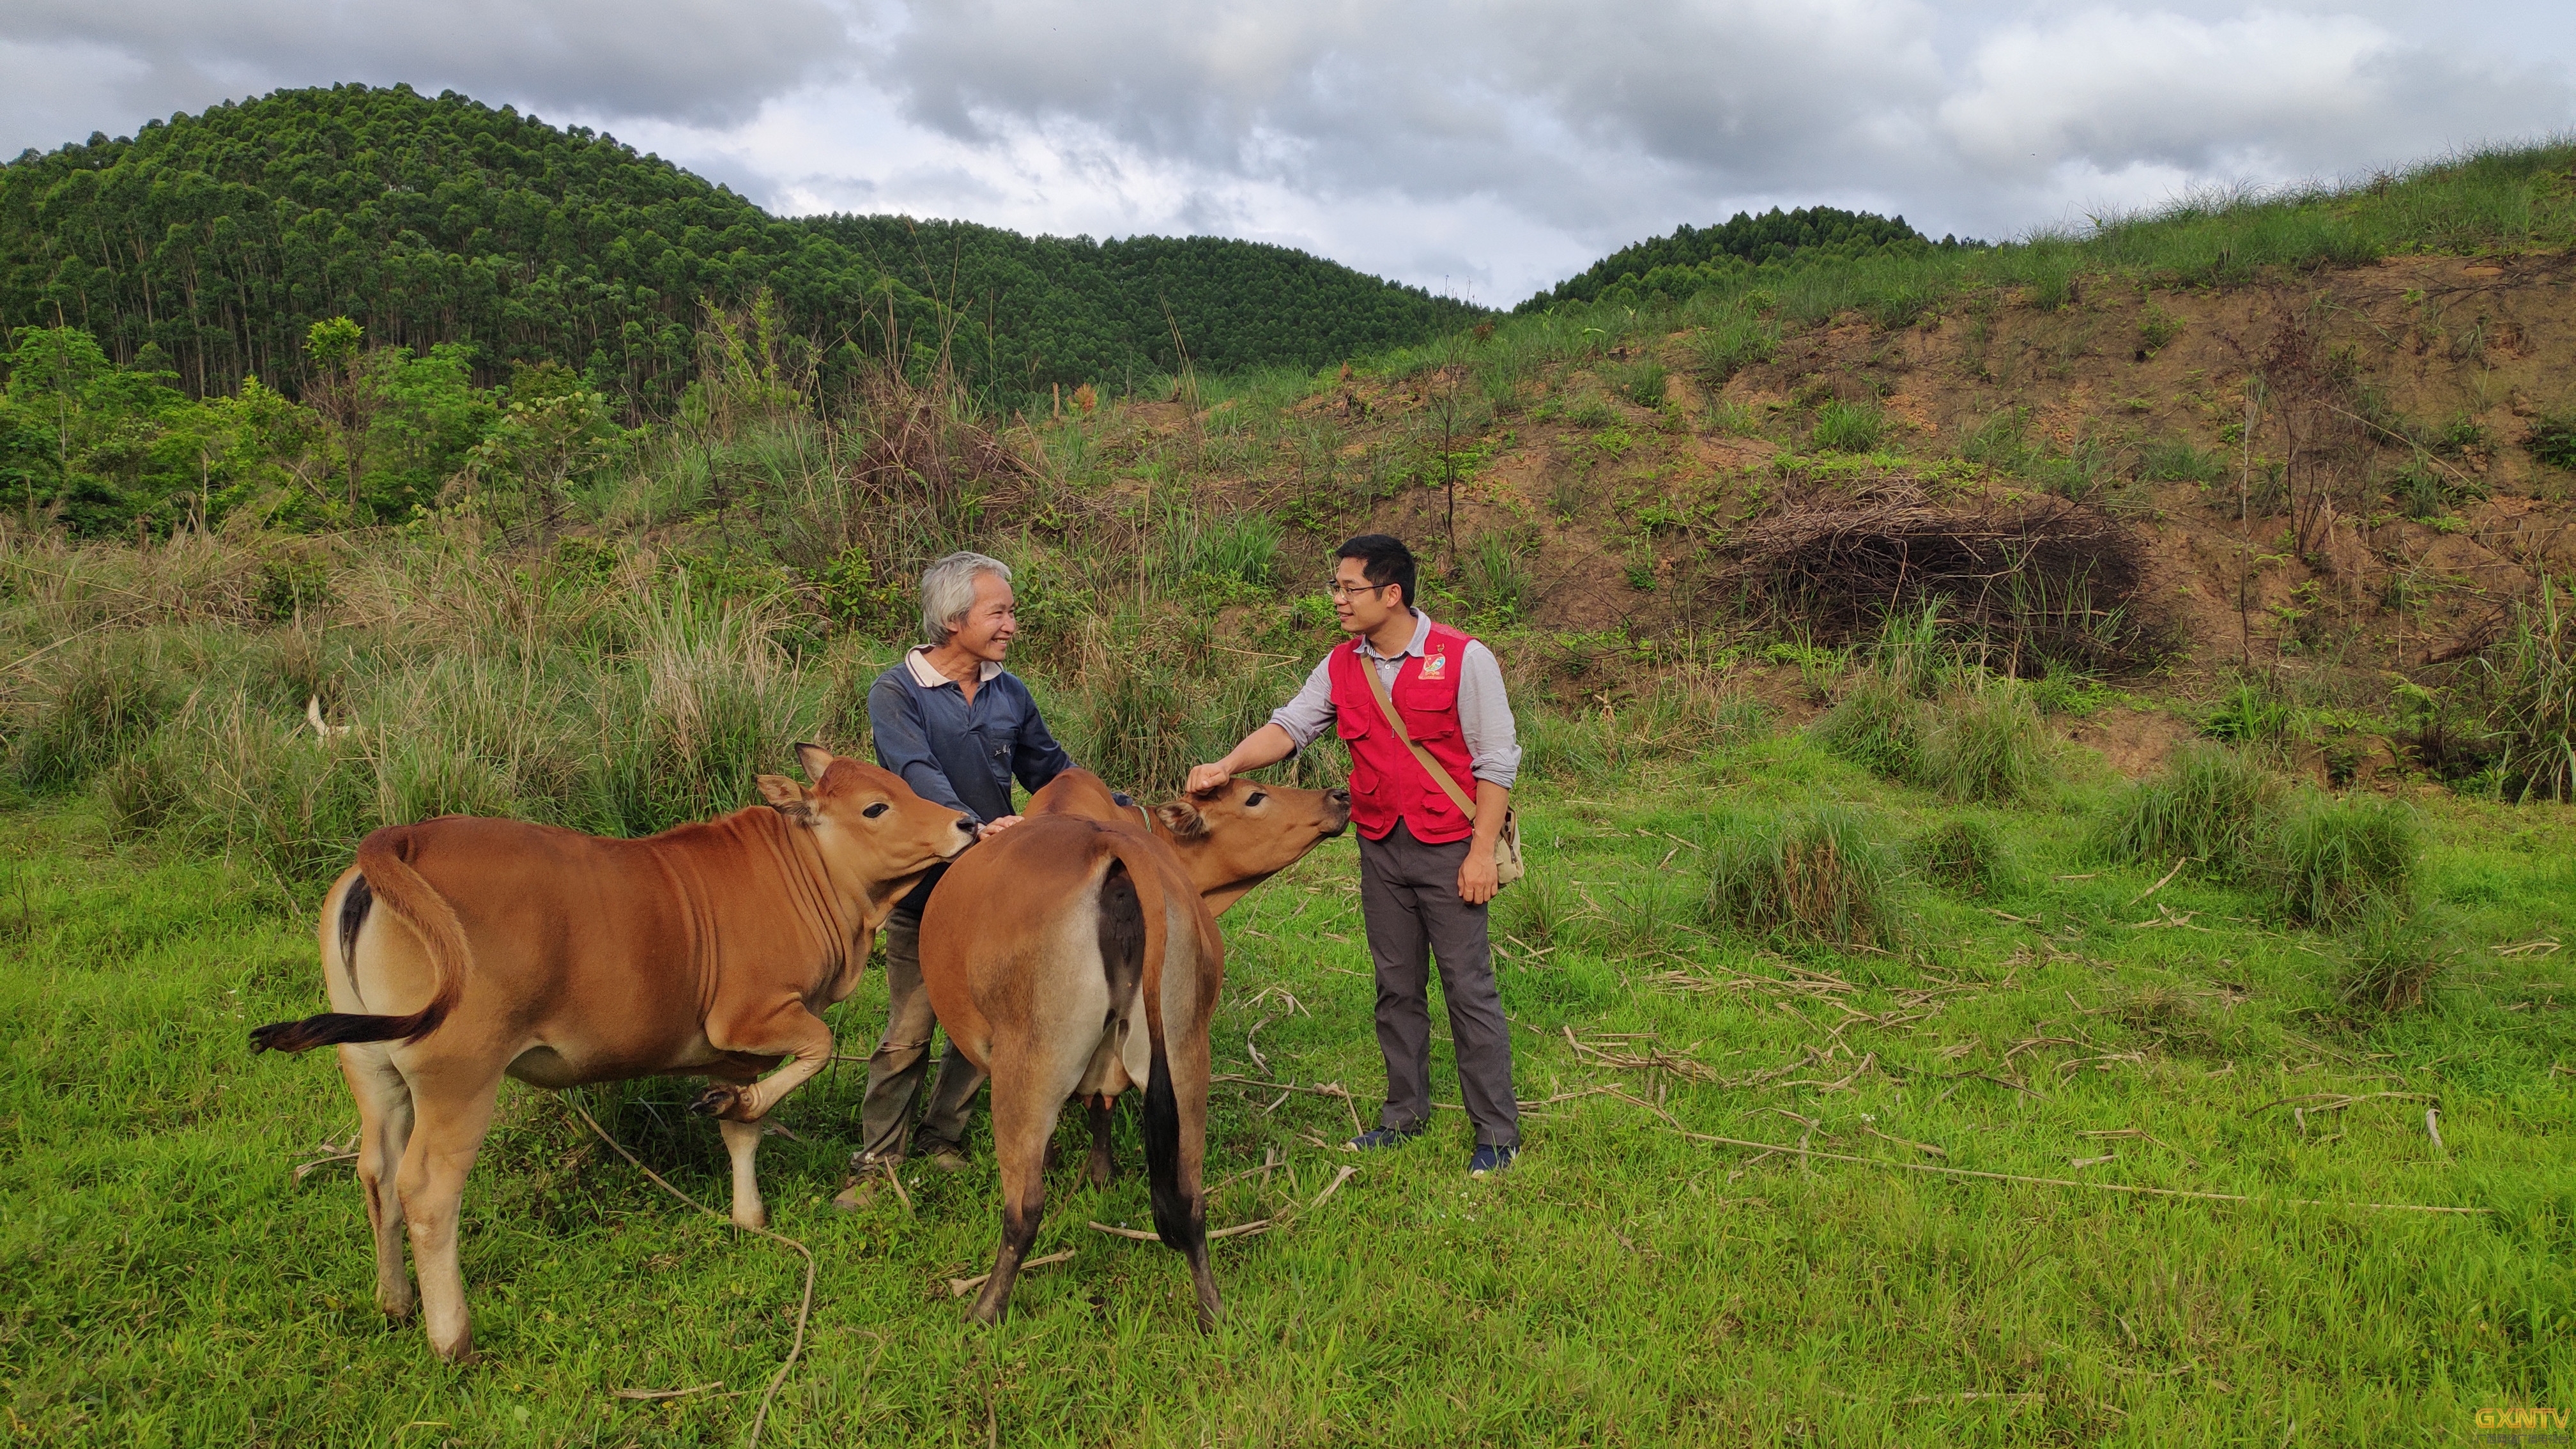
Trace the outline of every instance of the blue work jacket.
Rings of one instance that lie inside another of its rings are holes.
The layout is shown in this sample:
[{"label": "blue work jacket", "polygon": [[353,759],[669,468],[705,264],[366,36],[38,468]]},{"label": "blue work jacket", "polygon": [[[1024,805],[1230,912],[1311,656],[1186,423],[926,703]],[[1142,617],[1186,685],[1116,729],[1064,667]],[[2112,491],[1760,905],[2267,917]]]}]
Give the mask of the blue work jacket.
[{"label": "blue work jacket", "polygon": [[[927,687],[915,678],[910,657],[881,673],[868,692],[867,703],[877,760],[924,798],[965,812],[980,823],[1013,814],[1013,778],[1033,793],[1075,763],[1050,733],[1025,683],[998,667],[981,680],[971,704],[954,680]],[[918,913],[942,871],[934,871],[897,909]]]}]

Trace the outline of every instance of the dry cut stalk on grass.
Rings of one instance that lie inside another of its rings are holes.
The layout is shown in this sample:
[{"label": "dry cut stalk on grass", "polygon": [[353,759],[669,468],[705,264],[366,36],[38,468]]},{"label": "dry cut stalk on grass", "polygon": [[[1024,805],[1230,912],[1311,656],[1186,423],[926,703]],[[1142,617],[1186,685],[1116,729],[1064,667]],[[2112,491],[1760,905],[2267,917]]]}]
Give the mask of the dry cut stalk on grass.
[{"label": "dry cut stalk on grass", "polygon": [[[970,1278],[948,1280],[948,1287],[952,1297],[963,1297],[982,1288],[991,1276],[989,1272]],[[1021,1265],[1021,1272],[1070,1260],[1076,1256],[1076,1250],[1069,1248],[1053,1254],[1026,1260]]]},{"label": "dry cut stalk on grass", "polygon": [[2117,1183],[2032,1176],[1892,1160],[1702,1133],[1684,1127],[1664,1109],[1617,1089],[1604,1093],[1651,1112],[1676,1134],[1692,1140],[1747,1149],[1766,1154],[1778,1153],[1918,1173],[2035,1185],[2080,1188],[2121,1193],[2260,1205],[2340,1208],[2459,1215],[2480,1215],[2494,1212],[2488,1207],[2382,1203],[2257,1196]]},{"label": "dry cut stalk on grass", "polygon": [[[763,1392],[746,1445],[748,1449],[756,1449],[765,1425],[766,1415],[785,1379],[801,1357],[805,1343],[815,1289],[816,1263],[811,1251],[799,1241],[763,1228],[742,1229],[792,1248],[804,1261],[804,1279],[791,1350]],[[602,1140],[661,1189],[704,1215],[730,1224],[730,1218],[707,1207],[669,1183],[606,1132],[577,1100],[565,1095],[564,1102]]]}]

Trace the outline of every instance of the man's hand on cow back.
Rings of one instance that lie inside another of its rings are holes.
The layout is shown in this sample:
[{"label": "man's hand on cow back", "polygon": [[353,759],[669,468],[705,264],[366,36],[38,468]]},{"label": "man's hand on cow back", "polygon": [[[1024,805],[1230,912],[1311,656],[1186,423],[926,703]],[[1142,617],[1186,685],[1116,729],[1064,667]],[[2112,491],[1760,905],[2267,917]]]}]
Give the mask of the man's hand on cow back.
[{"label": "man's hand on cow back", "polygon": [[1222,790],[1231,782],[1232,772],[1224,762],[1198,764],[1191,769],[1186,779],[1185,791],[1194,796],[1206,796]]},{"label": "man's hand on cow back", "polygon": [[1023,815],[1014,814],[985,822],[978,828],[977,837],[978,841],[989,839],[1022,823],[1024,819]]},{"label": "man's hand on cow back", "polygon": [[1498,871],[1492,849],[1471,850],[1459,869],[1457,884],[1461,899],[1468,905],[1482,905],[1490,901],[1499,891]]}]

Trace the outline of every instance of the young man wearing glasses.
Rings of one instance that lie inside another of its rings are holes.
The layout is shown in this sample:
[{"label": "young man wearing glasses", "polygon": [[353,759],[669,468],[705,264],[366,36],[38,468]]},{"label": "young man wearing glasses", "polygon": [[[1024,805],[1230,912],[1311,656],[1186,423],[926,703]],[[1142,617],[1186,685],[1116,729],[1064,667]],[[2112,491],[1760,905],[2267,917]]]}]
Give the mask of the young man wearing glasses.
[{"label": "young man wearing glasses", "polygon": [[[1377,1031],[1389,1078],[1380,1126],[1349,1141],[1350,1151],[1396,1146],[1424,1131],[1431,1117],[1426,953],[1437,961],[1466,1109],[1476,1134],[1468,1172],[1477,1178],[1510,1166],[1520,1147],[1508,1032],[1491,966],[1487,905],[1498,889],[1495,852],[1521,755],[1498,664],[1488,647],[1413,608],[1416,562],[1403,543],[1386,535],[1363,535],[1340,546],[1329,591],[1340,626],[1354,639],[1331,650],[1292,700],[1217,762],[1196,766],[1187,781],[1193,793],[1221,789],[1234,774],[1285,760],[1332,728],[1351,752],[1352,821],[1359,831],[1364,919],[1375,966]],[[1462,787],[1472,777],[1476,809],[1472,823],[1397,734],[1363,670],[1375,671],[1409,737]]]}]

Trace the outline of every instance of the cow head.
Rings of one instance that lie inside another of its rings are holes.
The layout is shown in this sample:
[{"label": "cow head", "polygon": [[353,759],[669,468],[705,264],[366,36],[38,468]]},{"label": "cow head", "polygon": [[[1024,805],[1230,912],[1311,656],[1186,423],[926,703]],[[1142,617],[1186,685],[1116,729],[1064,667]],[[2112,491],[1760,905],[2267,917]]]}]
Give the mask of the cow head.
[{"label": "cow head", "polygon": [[798,759],[814,785],[810,789],[784,776],[760,775],[756,783],[771,808],[810,832],[836,885],[861,900],[865,922],[873,928],[905,889],[939,862],[952,859],[974,841],[973,822],[958,811],[923,799],[893,772],[853,759],[834,756],[818,745],[798,744]]},{"label": "cow head", "polygon": [[1320,841],[1340,835],[1349,823],[1350,805],[1348,790],[1293,789],[1237,777],[1222,789],[1202,797],[1185,797],[1160,805],[1154,812],[1161,834],[1172,844],[1212,912],[1222,912],[1271,875],[1293,863]]}]

